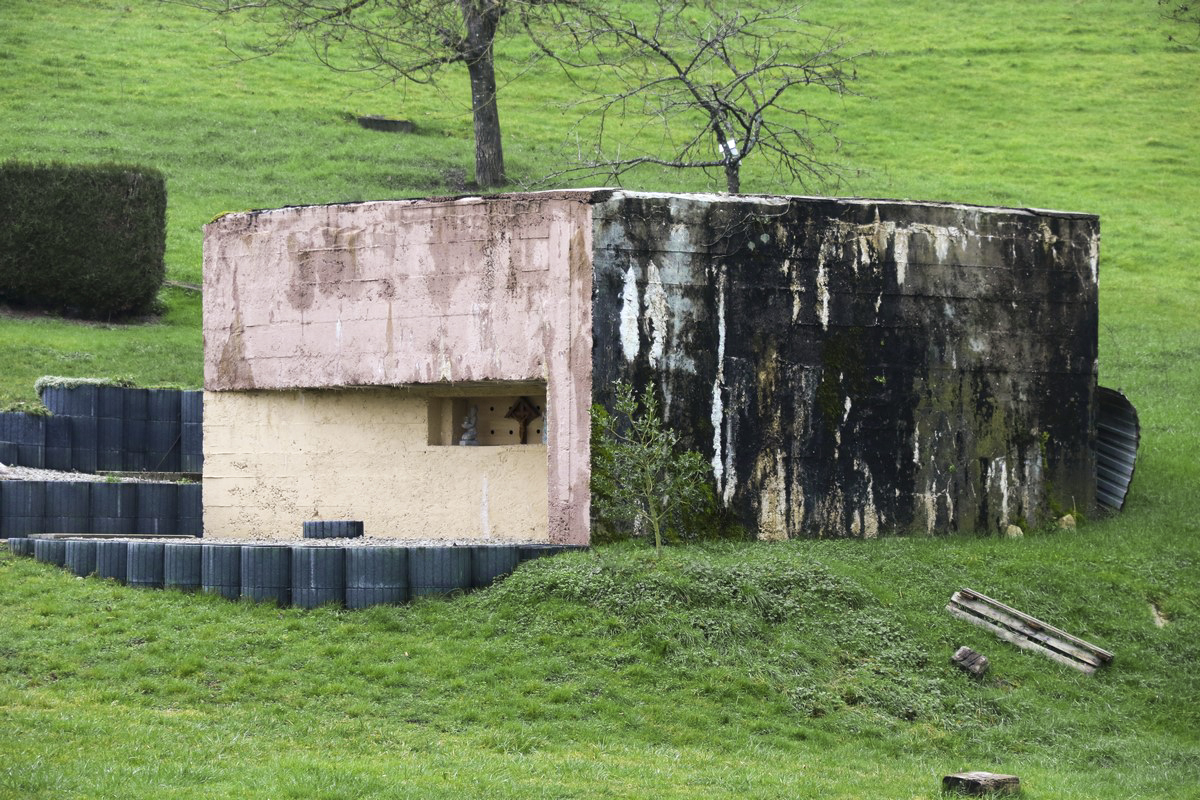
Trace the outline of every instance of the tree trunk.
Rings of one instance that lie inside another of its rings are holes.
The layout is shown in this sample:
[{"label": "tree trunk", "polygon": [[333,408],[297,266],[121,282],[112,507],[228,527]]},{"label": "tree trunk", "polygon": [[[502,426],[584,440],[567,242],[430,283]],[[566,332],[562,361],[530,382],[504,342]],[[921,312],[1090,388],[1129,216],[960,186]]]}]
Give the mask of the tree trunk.
[{"label": "tree trunk", "polygon": [[487,0],[459,0],[467,33],[465,59],[470,78],[475,145],[476,181],[481,188],[502,186],[506,183],[498,109],[496,98],[496,83],[493,59],[493,43],[500,16],[499,8]]},{"label": "tree trunk", "polygon": [[736,194],[740,193],[740,177],[739,173],[740,167],[740,160],[728,159],[724,167],[727,184],[727,191],[732,194]]}]

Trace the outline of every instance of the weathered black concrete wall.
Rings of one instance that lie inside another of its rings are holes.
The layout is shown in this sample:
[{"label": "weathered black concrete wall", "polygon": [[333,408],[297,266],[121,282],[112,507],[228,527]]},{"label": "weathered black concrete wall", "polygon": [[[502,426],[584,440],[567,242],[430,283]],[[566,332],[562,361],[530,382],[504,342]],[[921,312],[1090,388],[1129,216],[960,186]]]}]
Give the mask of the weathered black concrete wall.
[{"label": "weathered black concrete wall", "polygon": [[994,530],[1010,523],[1038,524],[1050,513],[1093,507],[1095,491],[1092,407],[1096,376],[1098,219],[1090,215],[932,204],[793,198],[737,198],[620,194],[594,206],[594,400],[610,405],[612,386],[619,378],[654,387],[689,446],[711,456],[717,495],[759,537],[868,535],[908,531]]}]

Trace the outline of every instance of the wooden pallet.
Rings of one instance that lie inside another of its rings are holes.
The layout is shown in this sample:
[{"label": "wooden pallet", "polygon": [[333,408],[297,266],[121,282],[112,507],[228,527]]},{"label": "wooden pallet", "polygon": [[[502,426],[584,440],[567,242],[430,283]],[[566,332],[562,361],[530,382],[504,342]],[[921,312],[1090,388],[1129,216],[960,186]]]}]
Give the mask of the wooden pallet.
[{"label": "wooden pallet", "polygon": [[1089,674],[1112,661],[1114,654],[966,587],[954,593],[945,610],[953,615],[992,632],[1000,638],[1022,648],[1041,653],[1054,660]]}]

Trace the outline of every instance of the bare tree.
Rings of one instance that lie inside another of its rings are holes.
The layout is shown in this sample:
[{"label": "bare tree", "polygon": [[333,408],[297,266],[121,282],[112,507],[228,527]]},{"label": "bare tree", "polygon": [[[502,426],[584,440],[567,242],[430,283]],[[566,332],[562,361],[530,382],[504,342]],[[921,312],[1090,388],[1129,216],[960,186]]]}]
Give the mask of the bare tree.
[{"label": "bare tree", "polygon": [[838,146],[834,122],[807,107],[805,89],[816,88],[842,96],[857,75],[849,69],[855,55],[846,55],[836,31],[805,21],[798,7],[750,1],[733,5],[708,0],[653,0],[637,15],[603,7],[559,6],[555,40],[529,31],[544,52],[563,65],[587,98],[579,104],[589,109],[577,128],[591,144],[579,147],[578,164],[554,173],[548,180],[601,176],[619,183],[622,175],[645,164],[723,174],[728,192],[741,190],[741,164],[753,155],[769,162],[781,181],[824,185],[839,174],[837,165],[820,154],[819,138]]},{"label": "bare tree", "polygon": [[222,14],[241,13],[261,24],[269,39],[264,42],[267,52],[275,52],[298,41],[306,43],[320,63],[337,71],[382,73],[389,81],[401,80],[424,84],[433,83],[445,65],[464,64],[470,80],[475,143],[476,181],[482,187],[498,187],[506,182],[492,45],[508,17],[517,15],[529,26],[545,0],[175,0]]}]

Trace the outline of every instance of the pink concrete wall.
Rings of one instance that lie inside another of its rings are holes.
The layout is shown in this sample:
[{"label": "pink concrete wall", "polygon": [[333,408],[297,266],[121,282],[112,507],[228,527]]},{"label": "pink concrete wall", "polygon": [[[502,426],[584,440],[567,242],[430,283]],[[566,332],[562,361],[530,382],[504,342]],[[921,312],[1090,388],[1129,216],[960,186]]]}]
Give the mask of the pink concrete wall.
[{"label": "pink concrete wall", "polygon": [[552,542],[584,543],[588,540],[589,496],[588,410],[591,398],[591,212],[588,193],[434,201],[398,201],[295,208],[225,215],[205,228],[204,287],[205,389],[215,391],[447,384],[492,381],[546,381],[548,410],[548,536]]}]

